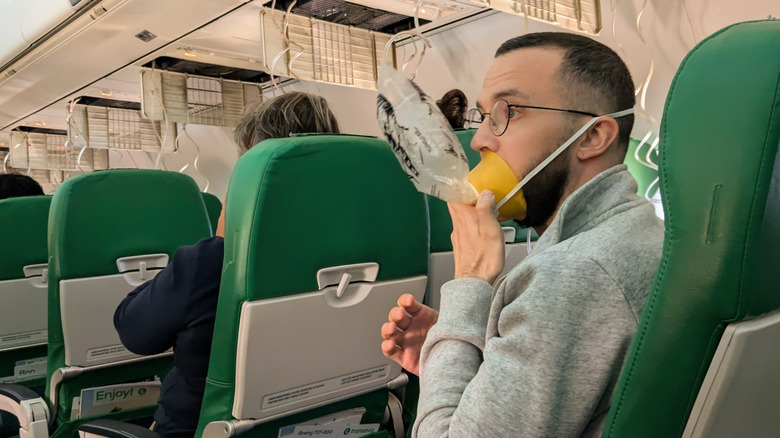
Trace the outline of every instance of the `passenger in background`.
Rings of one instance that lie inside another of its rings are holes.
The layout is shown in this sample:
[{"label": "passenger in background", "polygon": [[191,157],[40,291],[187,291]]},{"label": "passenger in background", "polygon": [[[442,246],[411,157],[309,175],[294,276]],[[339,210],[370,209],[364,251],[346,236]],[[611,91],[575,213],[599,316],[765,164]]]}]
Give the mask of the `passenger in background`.
[{"label": "passenger in background", "polygon": [[44,191],[39,183],[29,176],[17,174],[2,174],[0,177],[0,200],[8,198],[30,196],[44,195]]},{"label": "passenger in background", "polygon": [[464,92],[458,89],[453,89],[444,94],[444,96],[436,102],[439,108],[445,116],[453,129],[462,129],[464,125],[466,113],[468,109],[468,101]]},{"label": "passenger in background", "polygon": [[[161,353],[174,347],[174,367],[162,383],[160,405],[155,415],[154,430],[165,437],[193,437],[197,426],[208,368],[224,254],[224,225],[216,236],[177,250],[171,263],[152,280],[138,287],[121,302],[114,315],[114,324],[125,347],[136,354],[149,355]],[[234,137],[242,154],[265,139],[286,137],[294,133],[339,133],[338,124],[325,98],[300,92],[292,92],[252,105],[236,129]],[[224,224],[224,209],[219,223]]]}]

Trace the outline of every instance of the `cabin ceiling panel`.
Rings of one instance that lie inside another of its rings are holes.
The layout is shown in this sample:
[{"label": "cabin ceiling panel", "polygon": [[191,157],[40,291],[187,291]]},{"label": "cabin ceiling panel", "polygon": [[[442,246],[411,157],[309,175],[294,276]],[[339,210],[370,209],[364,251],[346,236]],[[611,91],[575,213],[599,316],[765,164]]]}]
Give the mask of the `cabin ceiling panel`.
[{"label": "cabin ceiling panel", "polygon": [[[241,5],[246,0],[169,0],[162,2],[154,0],[107,0],[108,9],[96,19],[90,17],[98,14],[86,14],[39,47],[0,74],[0,130],[126,65],[154,51],[199,27]],[[146,43],[135,36],[142,31],[149,31],[157,37]]]},{"label": "cabin ceiling panel", "polygon": [[43,127],[55,129],[67,129],[66,116],[66,108],[69,102],[74,98],[82,96],[88,96],[98,98],[102,97],[119,100],[140,102],[140,95],[139,80],[140,68],[131,66],[123,69],[106,78],[100,80],[93,84],[82,89],[77,92],[62,99],[31,115],[20,120],[5,129],[11,129],[16,126]]},{"label": "cabin ceiling panel", "polygon": [[251,3],[196,31],[176,42],[158,54],[172,57],[253,70],[261,70],[262,66],[258,62],[262,54],[262,39],[260,23],[260,14],[264,8],[258,3]]}]

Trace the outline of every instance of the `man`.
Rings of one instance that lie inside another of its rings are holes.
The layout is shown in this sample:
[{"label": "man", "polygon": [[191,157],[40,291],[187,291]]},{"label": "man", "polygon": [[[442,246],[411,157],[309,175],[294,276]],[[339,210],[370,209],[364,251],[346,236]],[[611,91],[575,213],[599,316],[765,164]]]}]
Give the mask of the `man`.
[{"label": "man", "polygon": [[[451,204],[456,278],[442,286],[440,313],[415,301],[410,295],[403,295],[382,328],[383,352],[420,377],[421,392],[413,435],[422,437],[569,436],[600,436],[618,375],[635,331],[661,254],[663,227],[650,204],[636,195],[637,185],[623,164],[634,119],[625,110],[634,106],[633,82],[625,65],[611,49],[583,36],[564,33],[540,33],[509,39],[498,50],[484,80],[476,109],[467,118],[480,124],[470,146],[483,153],[491,151],[503,158],[520,180],[539,166],[543,169],[523,187],[528,215],[519,224],[535,228],[540,237],[531,254],[502,280],[496,280],[504,265],[502,230],[495,218],[495,197],[488,191],[482,193],[475,206]],[[544,168],[540,164],[568,140],[574,141]]]}]

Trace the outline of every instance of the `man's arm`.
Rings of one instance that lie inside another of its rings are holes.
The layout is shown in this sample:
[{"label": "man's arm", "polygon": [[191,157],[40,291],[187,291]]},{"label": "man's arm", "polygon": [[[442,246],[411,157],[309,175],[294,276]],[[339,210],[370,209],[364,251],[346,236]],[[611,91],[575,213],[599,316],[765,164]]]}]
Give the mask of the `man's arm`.
[{"label": "man's arm", "polygon": [[579,436],[596,415],[597,405],[619,371],[637,323],[617,284],[594,262],[561,253],[549,254],[541,253],[511,273],[497,289],[495,299],[489,283],[476,279],[456,279],[444,285],[439,320],[429,332],[421,354],[421,393],[414,435],[422,437]]},{"label": "man's arm", "polygon": [[216,278],[217,288],[221,269],[221,243],[213,239],[199,241],[196,245],[180,247],[174,255],[173,261],[154,278],[135,289],[123,300],[115,311],[114,324],[124,346],[136,354],[148,355],[162,353],[174,345],[177,333],[184,329],[188,322],[187,310],[193,295],[197,290],[205,287]]}]

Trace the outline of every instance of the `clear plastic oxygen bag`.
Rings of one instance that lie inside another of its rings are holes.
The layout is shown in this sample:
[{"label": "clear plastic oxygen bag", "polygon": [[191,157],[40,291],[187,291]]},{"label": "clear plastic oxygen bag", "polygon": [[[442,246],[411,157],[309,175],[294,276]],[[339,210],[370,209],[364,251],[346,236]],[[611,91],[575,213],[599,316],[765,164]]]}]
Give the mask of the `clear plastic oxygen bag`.
[{"label": "clear plastic oxygen bag", "polygon": [[379,124],[400,164],[418,190],[446,201],[473,204],[478,197],[478,193],[467,181],[469,170],[468,160],[460,143],[454,134],[448,122],[434,101],[396,69],[386,64],[381,64],[378,81],[377,116]]}]

